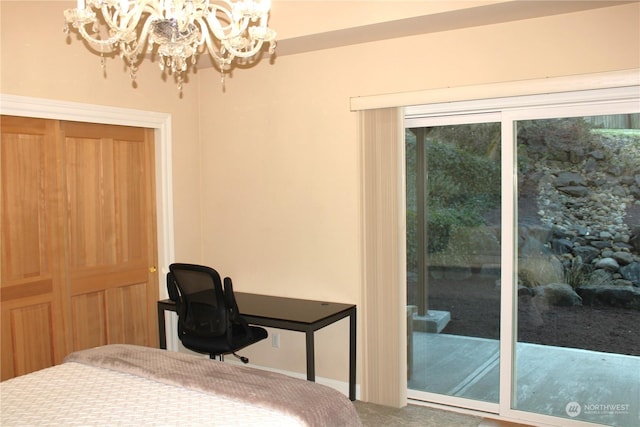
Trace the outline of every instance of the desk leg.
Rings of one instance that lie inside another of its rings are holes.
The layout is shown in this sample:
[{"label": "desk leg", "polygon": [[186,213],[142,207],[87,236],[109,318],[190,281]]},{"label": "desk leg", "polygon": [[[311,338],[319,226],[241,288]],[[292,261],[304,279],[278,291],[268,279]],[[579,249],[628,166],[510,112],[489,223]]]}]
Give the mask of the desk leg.
[{"label": "desk leg", "polygon": [[350,322],[350,344],[349,355],[350,353],[349,362],[349,398],[352,402],[356,400],[356,309],[355,306],[349,316]]},{"label": "desk leg", "polygon": [[307,375],[307,381],[315,381],[315,364],[314,341],[314,331],[306,331],[306,353]]},{"label": "desk leg", "polygon": [[159,341],[159,349],[167,349],[166,340],[165,317],[165,309],[158,304],[158,319]]}]

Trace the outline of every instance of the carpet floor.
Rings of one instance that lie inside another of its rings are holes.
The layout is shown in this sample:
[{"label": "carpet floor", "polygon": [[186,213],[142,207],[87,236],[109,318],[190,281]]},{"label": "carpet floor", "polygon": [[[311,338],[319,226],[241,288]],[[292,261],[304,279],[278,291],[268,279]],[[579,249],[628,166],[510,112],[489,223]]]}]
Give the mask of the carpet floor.
[{"label": "carpet floor", "polygon": [[359,401],[355,401],[354,405],[360,417],[364,427],[394,427],[398,426],[415,427],[533,427],[528,424],[513,423],[504,421],[500,421],[428,407],[410,404],[403,408],[395,408],[369,403]]},{"label": "carpet floor", "polygon": [[393,408],[359,401],[355,401],[354,405],[362,421],[364,427],[374,427],[411,426],[429,427],[433,426],[441,427],[445,426],[450,427],[477,427],[481,424],[482,418],[469,415],[460,414],[443,410],[414,405],[408,405],[403,408]]}]

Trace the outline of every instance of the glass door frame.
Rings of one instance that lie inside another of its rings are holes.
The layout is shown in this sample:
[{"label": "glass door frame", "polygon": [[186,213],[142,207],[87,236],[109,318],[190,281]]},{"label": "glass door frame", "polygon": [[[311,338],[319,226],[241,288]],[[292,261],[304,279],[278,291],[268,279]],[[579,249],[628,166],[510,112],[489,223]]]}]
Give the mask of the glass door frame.
[{"label": "glass door frame", "polygon": [[[490,123],[501,123],[501,113],[488,111],[486,112],[475,112],[463,113],[452,115],[436,115],[421,117],[405,118],[404,125],[405,129],[412,128],[445,126]],[[470,409],[484,412],[497,414],[499,411],[499,403],[488,402],[453,396],[444,395],[423,391],[410,390],[409,395],[410,398]],[[500,383],[495,385],[500,388]]]},{"label": "glass door frame", "polygon": [[446,124],[474,123],[468,121],[497,115],[501,124],[501,187],[502,197],[501,224],[502,228],[501,253],[501,307],[499,400],[497,404],[409,390],[408,399],[490,413],[507,420],[553,425],[561,421],[566,427],[600,425],[583,421],[561,418],[513,409],[516,383],[517,303],[513,284],[517,282],[517,159],[515,122],[524,120],[634,113],[640,112],[640,85],[617,88],[575,91],[571,92],[524,96],[424,105],[404,108],[405,128]]}]

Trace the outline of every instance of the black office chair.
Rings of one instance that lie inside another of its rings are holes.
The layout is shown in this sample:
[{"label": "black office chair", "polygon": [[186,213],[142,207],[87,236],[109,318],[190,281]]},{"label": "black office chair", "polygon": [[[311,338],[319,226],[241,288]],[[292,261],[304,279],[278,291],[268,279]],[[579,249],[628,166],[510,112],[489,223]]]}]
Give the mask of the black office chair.
[{"label": "black office chair", "polygon": [[240,315],[233,291],[232,282],[228,277],[224,279],[224,290],[218,271],[206,266],[190,264],[174,263],[169,266],[170,271],[167,275],[167,287],[170,299],[175,302],[178,315],[178,335],[184,347],[196,352],[207,354],[213,359],[217,356],[222,360],[225,354],[232,354],[238,358],[244,363],[248,363],[248,358],[235,354],[241,349],[262,340],[267,338],[268,334],[264,328],[248,325],[245,319]]}]

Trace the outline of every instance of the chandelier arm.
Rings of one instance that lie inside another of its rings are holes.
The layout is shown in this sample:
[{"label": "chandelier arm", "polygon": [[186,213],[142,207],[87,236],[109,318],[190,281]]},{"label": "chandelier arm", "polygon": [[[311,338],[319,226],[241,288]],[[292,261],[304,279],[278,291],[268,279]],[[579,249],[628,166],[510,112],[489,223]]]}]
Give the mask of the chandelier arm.
[{"label": "chandelier arm", "polygon": [[130,63],[138,56],[148,42],[152,48],[153,43],[151,40],[147,39],[147,35],[152,24],[153,24],[153,20],[147,19],[141,31],[138,39],[134,45],[134,49],[128,49],[130,48],[129,44],[126,44],[121,48],[126,57],[128,58]]},{"label": "chandelier arm", "polygon": [[[149,5],[145,5],[145,8],[135,6],[131,11],[131,13],[119,13],[122,11],[116,10],[111,13],[107,4],[106,3],[102,5],[101,11],[105,21],[110,30],[123,34],[134,34],[136,26],[137,26],[143,13]],[[151,9],[150,15],[154,15],[158,11]]]},{"label": "chandelier arm", "polygon": [[[264,35],[268,29],[266,26],[261,26],[262,31],[264,34],[257,37],[254,36],[250,30],[257,27],[251,27],[246,31],[249,33],[249,37],[247,38],[242,35],[244,31],[236,37],[230,37],[221,40],[227,50],[233,53],[234,57],[247,58],[251,57],[259,52],[263,45],[265,40]],[[240,38],[244,39],[248,43],[238,48],[235,47],[233,41]],[[250,19],[245,16],[243,19],[247,20]]]},{"label": "chandelier arm", "polygon": [[114,45],[118,40],[118,37],[110,37],[107,39],[97,39],[89,34],[86,29],[84,25],[79,27],[78,26],[78,31],[81,36],[88,42],[90,46],[101,53],[110,53],[115,50]]},{"label": "chandelier arm", "polygon": [[150,15],[150,18],[157,19],[164,19],[163,8],[159,5],[157,1],[154,0],[152,4],[146,3],[144,5],[140,10],[140,15],[146,12]]},{"label": "chandelier arm", "polygon": [[[196,19],[202,19],[206,17],[210,12],[211,5],[208,0],[207,1],[201,2],[193,6],[193,8],[187,16],[186,15],[187,20],[193,21]],[[222,1],[218,0],[216,1]]]},{"label": "chandelier arm", "polygon": [[225,55],[218,50],[214,45],[212,41],[210,36],[210,32],[208,30],[202,32],[202,33],[208,53],[216,60],[221,67],[228,62],[230,63],[233,59],[233,55],[229,58],[225,58]]},{"label": "chandelier arm", "polygon": [[[197,18],[194,19],[194,24],[196,24],[200,32],[200,38],[197,43],[197,45],[200,49],[200,47],[209,43],[208,39],[209,35],[209,29],[207,25],[207,21],[201,13]],[[200,50],[204,52],[204,48]]]},{"label": "chandelier arm", "polygon": [[219,4],[209,2],[209,3],[208,7],[220,10],[222,10],[226,15],[231,16],[231,12],[233,9],[234,2],[229,0],[217,0],[217,3],[223,3],[227,6],[226,7]]},{"label": "chandelier arm", "polygon": [[108,4],[104,3],[100,9],[104,20],[110,30],[119,32],[123,30],[120,26],[117,18],[121,15],[114,11],[113,15],[109,9]]},{"label": "chandelier arm", "polygon": [[[219,34],[214,33],[215,36],[221,40],[233,38],[240,36],[246,29],[249,23],[248,19],[244,15],[241,20],[242,25],[233,25],[235,21],[232,11],[216,4],[210,4],[210,6],[213,10],[211,11],[206,19],[211,25],[211,27],[219,30]],[[217,13],[218,11],[222,12],[228,20],[229,24],[222,26],[220,21],[217,17]],[[232,3],[228,2],[231,6]],[[240,24],[240,21],[236,22]]]},{"label": "chandelier arm", "polygon": [[257,42],[252,40],[252,48],[246,51],[244,50],[238,50],[230,46],[226,48],[232,53],[234,57],[243,58],[249,58],[255,55],[259,52],[262,47],[264,43],[264,39],[258,39]]}]

